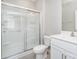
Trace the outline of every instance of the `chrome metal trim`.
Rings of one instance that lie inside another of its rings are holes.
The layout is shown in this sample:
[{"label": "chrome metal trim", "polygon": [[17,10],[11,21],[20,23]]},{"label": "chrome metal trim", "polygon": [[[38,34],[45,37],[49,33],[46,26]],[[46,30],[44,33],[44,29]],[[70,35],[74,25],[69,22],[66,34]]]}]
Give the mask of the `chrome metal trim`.
[{"label": "chrome metal trim", "polygon": [[[39,44],[41,44],[41,28],[40,23],[41,25],[40,20],[39,18],[39,20]],[[40,19],[40,15],[39,13],[39,17]]]},{"label": "chrome metal trim", "polygon": [[10,3],[4,2],[2,0],[1,4],[3,4],[9,6],[18,8],[23,9],[34,12],[39,13],[40,13],[40,11],[28,8],[22,7],[24,6],[15,5]]}]

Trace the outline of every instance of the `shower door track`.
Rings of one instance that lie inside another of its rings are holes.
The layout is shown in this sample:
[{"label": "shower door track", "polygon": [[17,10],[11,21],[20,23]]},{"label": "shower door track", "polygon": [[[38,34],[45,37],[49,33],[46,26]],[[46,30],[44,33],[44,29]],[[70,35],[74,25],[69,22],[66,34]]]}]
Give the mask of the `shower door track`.
[{"label": "shower door track", "polygon": [[0,3],[8,6],[9,6],[18,8],[23,9],[34,12],[39,13],[40,13],[40,11],[28,8],[21,6],[12,4],[10,3],[2,2]]},{"label": "shower door track", "polygon": [[1,59],[6,59],[17,55],[25,52],[33,49],[32,47],[31,49],[25,50],[21,52],[14,54],[3,58]]}]

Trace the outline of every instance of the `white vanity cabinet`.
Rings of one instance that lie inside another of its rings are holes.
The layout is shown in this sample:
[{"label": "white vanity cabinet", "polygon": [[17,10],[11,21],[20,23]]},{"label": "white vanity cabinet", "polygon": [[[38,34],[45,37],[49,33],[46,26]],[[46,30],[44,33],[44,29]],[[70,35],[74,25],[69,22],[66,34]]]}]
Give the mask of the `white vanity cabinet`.
[{"label": "white vanity cabinet", "polygon": [[77,59],[77,44],[76,43],[65,40],[65,38],[63,39],[59,39],[55,37],[54,37],[52,38],[51,39],[51,59]]}]

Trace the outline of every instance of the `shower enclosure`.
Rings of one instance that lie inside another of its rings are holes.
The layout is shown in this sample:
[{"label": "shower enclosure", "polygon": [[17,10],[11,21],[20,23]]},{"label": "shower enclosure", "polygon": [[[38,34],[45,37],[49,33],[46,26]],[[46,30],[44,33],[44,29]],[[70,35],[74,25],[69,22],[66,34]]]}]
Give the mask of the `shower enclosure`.
[{"label": "shower enclosure", "polygon": [[39,45],[40,32],[39,34],[40,30],[40,20],[39,22],[40,18],[40,13],[36,11],[31,10],[17,6],[11,4],[3,3],[2,4],[2,12],[1,10],[2,17],[2,21],[1,19],[2,23],[1,22],[2,26],[2,58],[11,57],[9,56],[15,55],[22,52],[26,51],[33,48],[35,46]]}]

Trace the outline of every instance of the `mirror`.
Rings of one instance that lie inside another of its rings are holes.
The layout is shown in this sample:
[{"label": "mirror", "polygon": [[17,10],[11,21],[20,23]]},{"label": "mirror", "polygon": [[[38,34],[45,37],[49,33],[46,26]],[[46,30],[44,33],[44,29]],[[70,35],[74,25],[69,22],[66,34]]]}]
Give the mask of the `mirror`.
[{"label": "mirror", "polygon": [[76,16],[77,12],[77,0],[62,0],[62,30],[65,31],[76,31],[77,30],[76,27],[76,20],[77,14]]}]

